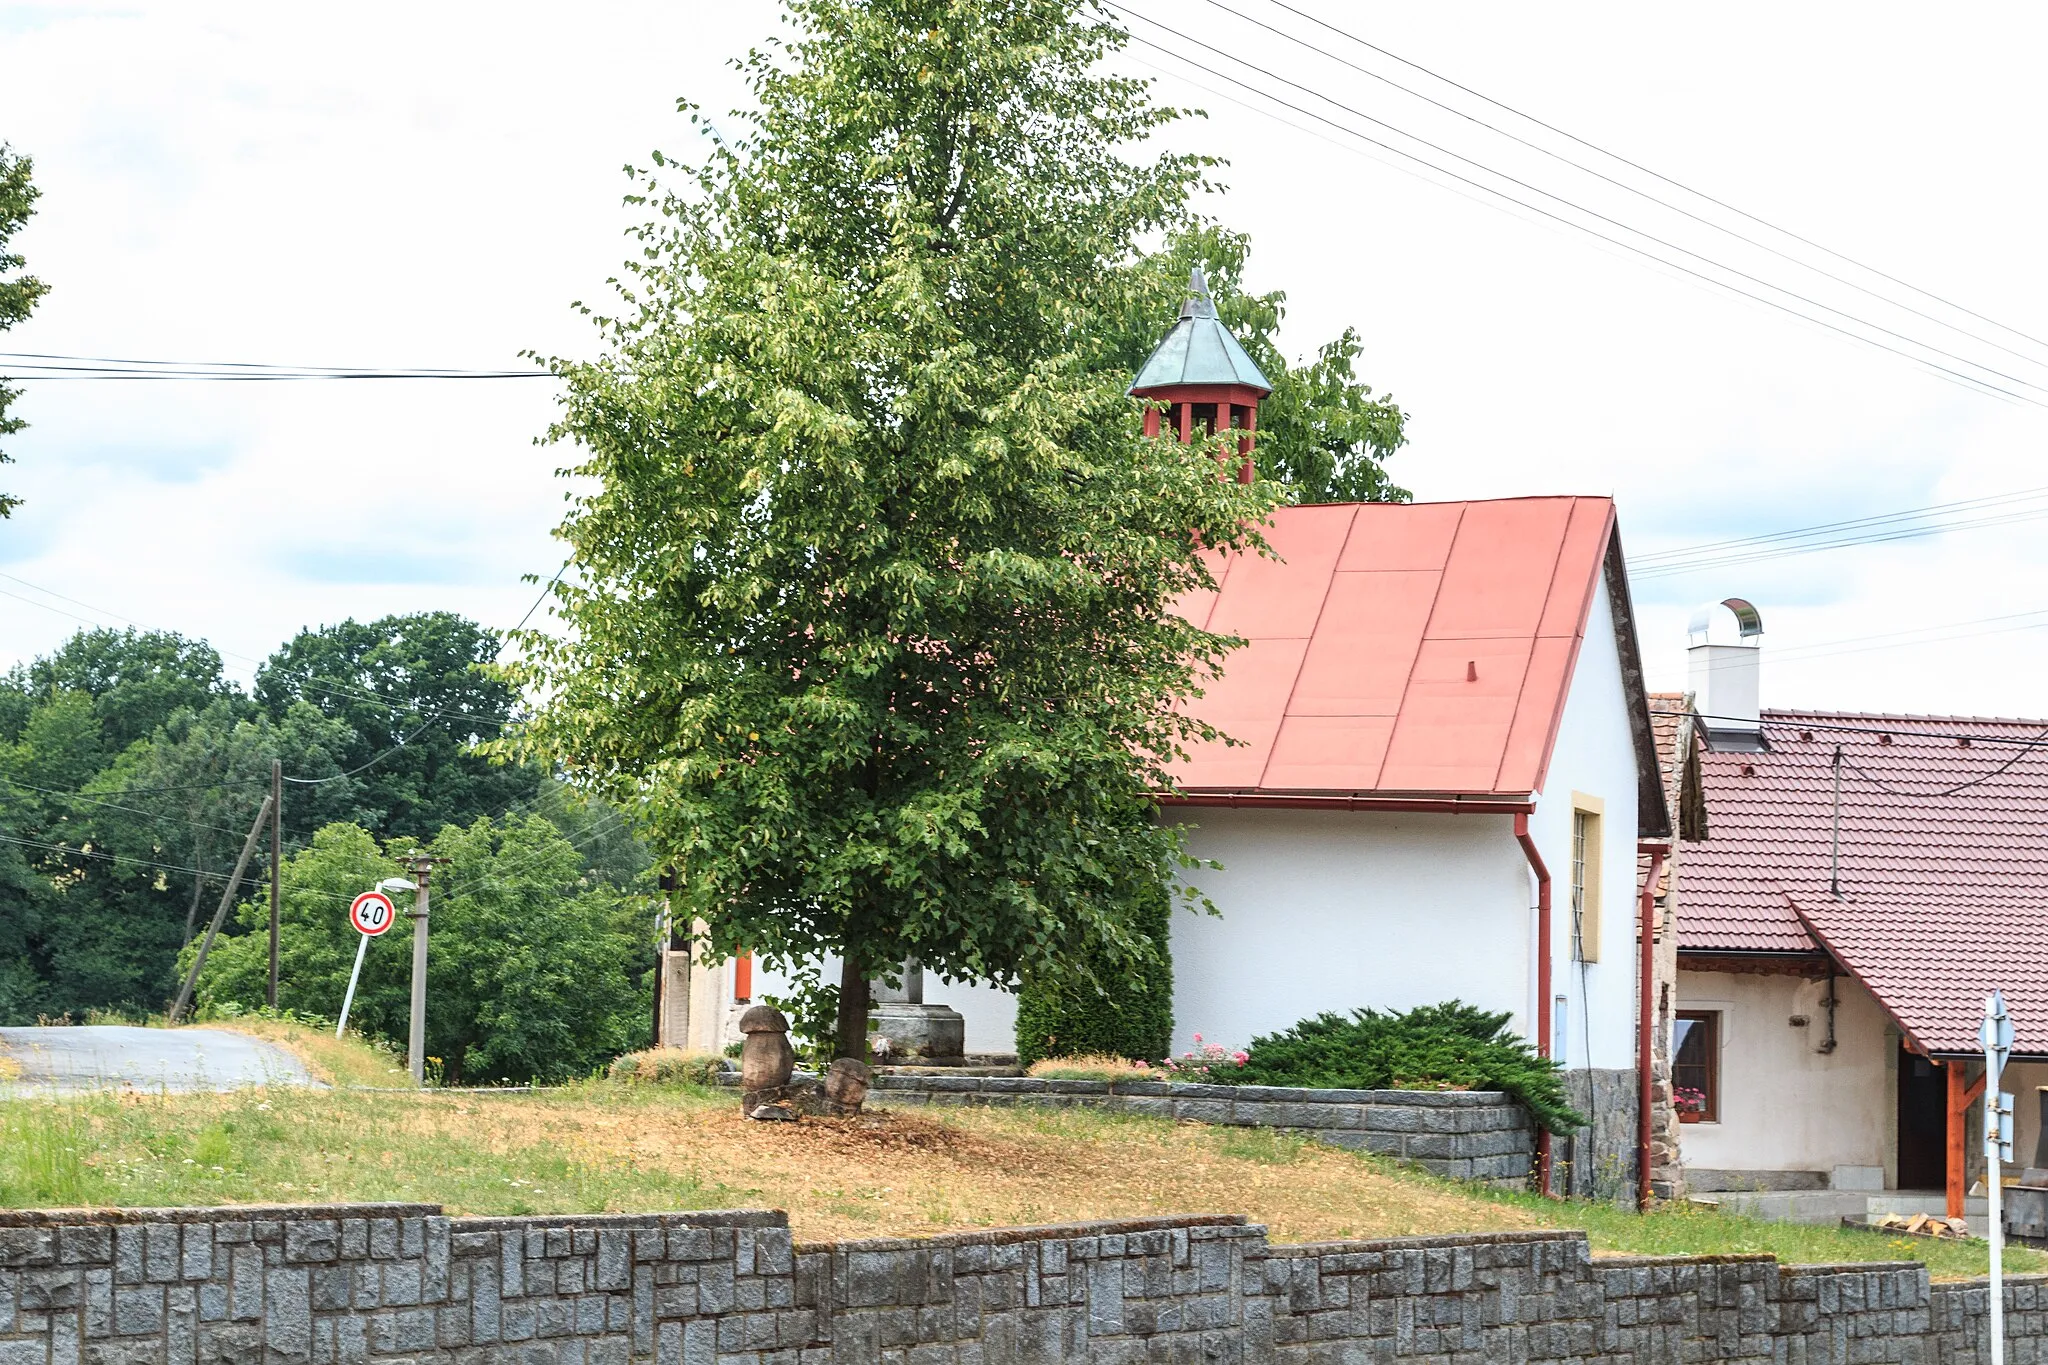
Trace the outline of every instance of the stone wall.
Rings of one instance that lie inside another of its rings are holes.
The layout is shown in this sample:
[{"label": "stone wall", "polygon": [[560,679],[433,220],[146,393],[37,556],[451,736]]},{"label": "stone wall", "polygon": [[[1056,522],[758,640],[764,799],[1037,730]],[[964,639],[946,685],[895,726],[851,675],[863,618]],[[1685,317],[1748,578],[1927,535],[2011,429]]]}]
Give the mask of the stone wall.
[{"label": "stone wall", "polygon": [[[1917,1263],[1783,1268],[1767,1257],[1591,1259],[1579,1233],[1528,1233],[1271,1247],[1261,1228],[1227,1217],[1192,1217],[795,1246],[781,1213],[757,1212],[451,1220],[429,1205],[0,1213],[0,1365],[814,1365],[984,1365],[1067,1361],[1321,1365],[1331,1362],[1796,1362],[1800,1365],[1976,1365],[1988,1359],[1984,1284],[1932,1284]],[[2048,1361],[2048,1276],[2008,1283],[2008,1357],[2016,1365]]]},{"label": "stone wall", "polygon": [[1025,1077],[953,1076],[897,1073],[877,1076],[870,1105],[1079,1105],[1220,1125],[1269,1127],[1407,1161],[1439,1175],[1505,1187],[1525,1187],[1531,1176],[1535,1134],[1525,1109],[1500,1093],[1320,1089],[1129,1082],[1062,1081]]},{"label": "stone wall", "polygon": [[1576,1111],[1593,1119],[1590,1126],[1553,1139],[1553,1189],[1559,1193],[1633,1205],[1636,1195],[1638,1089],[1634,1068],[1618,1070],[1586,1069],[1567,1071],[1563,1077],[1568,1101]]}]

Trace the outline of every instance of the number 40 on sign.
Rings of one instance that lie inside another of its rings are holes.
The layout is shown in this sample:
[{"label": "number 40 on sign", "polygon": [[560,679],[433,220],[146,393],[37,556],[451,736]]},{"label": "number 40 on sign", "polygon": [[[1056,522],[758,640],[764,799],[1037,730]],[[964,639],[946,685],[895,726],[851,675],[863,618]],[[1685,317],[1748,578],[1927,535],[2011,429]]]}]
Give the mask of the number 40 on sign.
[{"label": "number 40 on sign", "polygon": [[396,920],[395,908],[387,895],[380,890],[369,890],[355,897],[349,908],[349,921],[361,936],[337,1025],[336,1038],[343,1036],[369,940],[387,932]]}]

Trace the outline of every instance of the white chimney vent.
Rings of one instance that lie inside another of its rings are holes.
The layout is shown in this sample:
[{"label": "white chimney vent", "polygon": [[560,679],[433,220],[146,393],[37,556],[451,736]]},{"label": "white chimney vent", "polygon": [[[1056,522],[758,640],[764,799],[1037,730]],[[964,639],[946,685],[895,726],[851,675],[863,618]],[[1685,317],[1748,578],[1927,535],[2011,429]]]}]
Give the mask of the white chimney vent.
[{"label": "white chimney vent", "polygon": [[1759,611],[1748,600],[1733,597],[1696,608],[1689,622],[1688,672],[1690,686],[1711,750],[1760,751],[1765,748],[1760,721],[1760,647],[1763,630]]}]

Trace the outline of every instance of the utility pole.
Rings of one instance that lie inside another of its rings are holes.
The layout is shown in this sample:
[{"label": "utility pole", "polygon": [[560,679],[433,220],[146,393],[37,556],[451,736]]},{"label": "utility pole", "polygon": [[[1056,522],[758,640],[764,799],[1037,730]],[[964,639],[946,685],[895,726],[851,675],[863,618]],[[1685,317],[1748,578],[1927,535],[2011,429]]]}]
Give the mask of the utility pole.
[{"label": "utility pole", "polygon": [[408,870],[413,873],[416,890],[411,914],[414,925],[408,1053],[408,1067],[416,1084],[424,1084],[427,961],[429,928],[429,886],[431,872],[435,862],[447,862],[416,850],[408,862]]},{"label": "utility pole", "polygon": [[281,797],[281,759],[273,758],[271,769],[271,796],[270,800],[271,832],[269,881],[269,945],[266,1002],[274,1010],[278,1002],[280,931]]},{"label": "utility pole", "polygon": [[202,940],[194,961],[170,1012],[169,1023],[179,1023],[192,997],[196,982],[257,845],[265,822],[270,815],[271,800],[267,797],[252,825],[216,911]]}]

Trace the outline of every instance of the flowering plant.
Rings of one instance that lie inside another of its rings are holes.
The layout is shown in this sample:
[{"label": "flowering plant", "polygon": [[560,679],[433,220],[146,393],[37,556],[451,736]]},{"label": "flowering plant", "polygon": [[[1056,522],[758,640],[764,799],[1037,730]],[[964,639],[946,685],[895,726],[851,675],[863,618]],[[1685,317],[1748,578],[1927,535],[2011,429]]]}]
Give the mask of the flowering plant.
[{"label": "flowering plant", "polygon": [[1170,1081],[1201,1083],[1214,1082],[1231,1083],[1234,1073],[1242,1069],[1248,1059],[1248,1053],[1243,1050],[1228,1050],[1217,1044],[1205,1043],[1200,1033],[1192,1036],[1196,1047],[1176,1057],[1170,1055],[1162,1064]]},{"label": "flowering plant", "polygon": [[1682,1114],[1701,1114],[1705,1112],[1707,1096],[1703,1090],[1687,1087],[1675,1087],[1673,1091],[1673,1102],[1676,1109]]}]

